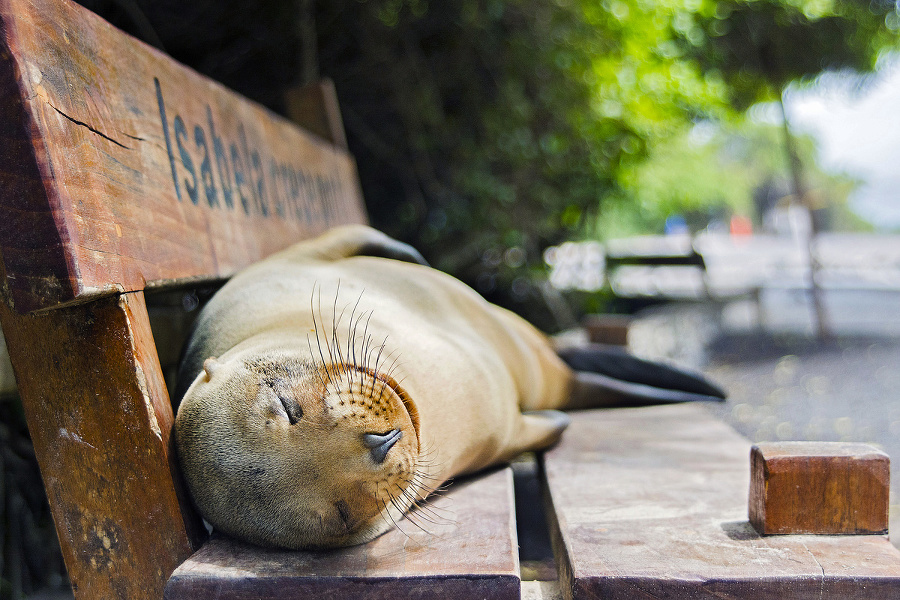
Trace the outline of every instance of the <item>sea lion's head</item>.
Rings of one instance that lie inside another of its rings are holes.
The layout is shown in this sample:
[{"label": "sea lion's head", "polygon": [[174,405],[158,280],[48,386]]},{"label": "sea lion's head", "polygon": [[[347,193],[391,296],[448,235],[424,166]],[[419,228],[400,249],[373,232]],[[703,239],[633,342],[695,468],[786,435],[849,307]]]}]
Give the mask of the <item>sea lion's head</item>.
[{"label": "sea lion's head", "polygon": [[260,545],[293,548],[325,548],[363,543],[384,532],[415,499],[422,488],[417,465],[419,456],[418,417],[413,403],[393,378],[369,368],[342,363],[327,363],[290,348],[273,348],[261,353],[258,349],[209,358],[180,403],[175,426],[176,443],[184,475],[201,514],[215,527],[231,535]]}]

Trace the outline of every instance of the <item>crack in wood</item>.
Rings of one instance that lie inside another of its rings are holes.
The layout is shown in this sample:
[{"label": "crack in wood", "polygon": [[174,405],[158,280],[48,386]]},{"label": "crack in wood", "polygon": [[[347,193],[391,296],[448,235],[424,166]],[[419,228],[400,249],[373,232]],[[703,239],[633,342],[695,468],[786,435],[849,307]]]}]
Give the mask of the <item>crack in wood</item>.
[{"label": "crack in wood", "polygon": [[[123,144],[111,137],[105,134],[91,126],[68,115],[56,107],[52,104],[48,102],[47,104],[65,118],[77,125],[85,127],[92,132],[109,141],[125,149],[133,149]],[[127,136],[131,138],[135,136]],[[133,138],[137,140],[141,138]]]},{"label": "crack in wood", "polygon": [[820,568],[821,572],[819,596],[821,600],[824,596],[824,588],[825,584],[826,574],[825,570],[823,566],[818,560],[815,554],[803,543],[803,547],[807,552],[819,568]]},{"label": "crack in wood", "polygon": [[132,139],[139,141],[146,141],[145,138],[137,136],[118,130],[121,134]]}]

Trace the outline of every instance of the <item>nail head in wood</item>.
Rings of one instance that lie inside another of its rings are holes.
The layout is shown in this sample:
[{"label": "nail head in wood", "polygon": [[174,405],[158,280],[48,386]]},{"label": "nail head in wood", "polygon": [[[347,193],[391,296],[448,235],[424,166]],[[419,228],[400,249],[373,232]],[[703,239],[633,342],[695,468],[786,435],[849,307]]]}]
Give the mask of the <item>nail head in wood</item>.
[{"label": "nail head in wood", "polygon": [[749,520],[759,534],[885,534],[888,529],[888,517],[890,468],[888,455],[868,444],[835,442],[780,442],[757,444],[751,450],[751,478],[749,500]]}]

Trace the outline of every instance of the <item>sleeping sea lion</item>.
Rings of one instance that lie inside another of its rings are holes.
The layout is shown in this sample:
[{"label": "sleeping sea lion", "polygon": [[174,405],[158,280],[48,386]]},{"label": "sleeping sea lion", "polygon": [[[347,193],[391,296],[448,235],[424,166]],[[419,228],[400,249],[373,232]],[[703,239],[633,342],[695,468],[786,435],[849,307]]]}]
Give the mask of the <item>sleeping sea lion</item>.
[{"label": "sleeping sea lion", "polygon": [[393,526],[408,509],[450,478],[510,460],[522,452],[547,448],[559,438],[569,419],[558,409],[618,404],[719,399],[725,394],[701,377],[592,346],[558,354],[546,337],[516,315],[487,302],[460,281],[426,266],[416,250],[364,226],[347,226],[297,244],[237,274],[210,301],[199,316],[179,371],[179,406],[174,430],[179,458],[190,492],[201,514],[220,531],[260,545],[289,548],[325,548],[365,543]]}]

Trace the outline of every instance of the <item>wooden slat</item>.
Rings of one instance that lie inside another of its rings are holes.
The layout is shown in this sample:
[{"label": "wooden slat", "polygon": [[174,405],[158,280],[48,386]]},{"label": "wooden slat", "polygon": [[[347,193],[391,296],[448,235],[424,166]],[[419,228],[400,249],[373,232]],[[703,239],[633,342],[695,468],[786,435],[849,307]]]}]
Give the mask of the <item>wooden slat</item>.
[{"label": "wooden slat", "polygon": [[0,0],[0,248],[10,297],[19,313],[79,301],[109,293],[136,290],[172,279],[224,276],[282,247],[338,223],[365,221],[354,163],[347,153],[188,69],[67,0]]},{"label": "wooden slat", "polygon": [[890,461],[887,454],[868,444],[843,442],[771,442],[754,445],[751,452],[751,478],[749,504],[749,520],[760,534],[885,534],[889,528]]},{"label": "wooden slat", "polygon": [[751,445],[697,404],[575,413],[561,443],[545,455],[544,463],[555,549],[560,565],[562,590],[566,598],[765,599],[769,598],[814,599],[900,598],[900,554],[884,536],[790,536],[760,537],[748,522],[749,457]]},{"label": "wooden slat", "polygon": [[166,588],[165,600],[189,600],[212,597],[222,600],[266,600],[300,598],[370,600],[392,600],[412,598],[481,599],[518,599],[520,592],[517,547],[514,519],[511,470],[505,469],[454,484],[445,496],[429,500],[416,519],[427,532],[404,520],[394,529],[368,544],[329,552],[299,552],[268,550],[235,542],[226,538],[214,538],[175,571]]},{"label": "wooden slat", "polygon": [[17,314],[0,302],[0,315],[28,423],[73,589],[78,599],[157,600],[168,576],[202,540],[202,525],[182,497],[170,445],[172,410],[159,366],[142,293],[137,292],[35,316]]}]

